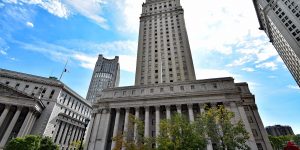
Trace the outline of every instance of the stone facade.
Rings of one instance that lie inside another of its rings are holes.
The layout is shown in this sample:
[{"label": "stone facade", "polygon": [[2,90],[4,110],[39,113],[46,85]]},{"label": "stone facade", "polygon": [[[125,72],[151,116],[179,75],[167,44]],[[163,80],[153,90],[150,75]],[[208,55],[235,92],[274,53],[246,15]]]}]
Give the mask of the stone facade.
[{"label": "stone facade", "polygon": [[[176,112],[181,113],[193,120],[196,115],[204,111],[204,105],[206,104],[213,107],[217,105],[223,105],[230,110],[235,113],[235,121],[242,120],[244,123],[247,130],[250,134],[250,138],[248,143],[252,150],[258,149],[271,150],[272,148],[270,144],[255,103],[254,97],[250,92],[246,83],[241,83],[235,84],[233,78],[221,78],[217,79],[211,79],[186,82],[143,86],[122,87],[104,90],[101,96],[97,102],[93,107],[93,112],[91,126],[88,133],[87,145],[86,149],[91,150],[97,149],[106,150],[112,149],[115,144],[111,139],[119,133],[128,132],[129,138],[134,138],[136,134],[135,129],[128,129],[128,114],[131,114],[142,120],[145,124],[144,135],[150,137],[155,137],[159,132],[159,121],[162,119],[168,119]],[[212,150],[212,144],[210,144],[207,149]]]},{"label": "stone facade", "polygon": [[270,126],[266,127],[266,130],[269,135],[276,136],[282,136],[291,135],[295,135],[291,127],[289,126],[273,125],[275,126]]},{"label": "stone facade", "polygon": [[[31,125],[33,129],[28,129],[27,133],[22,135],[31,134],[47,136],[52,137],[55,143],[59,144],[62,149],[66,149],[69,145],[73,141],[80,140],[81,134],[84,134],[84,120],[91,117],[91,104],[68,87],[61,82],[54,78],[46,78],[22,73],[1,69],[0,70],[0,83],[17,91],[20,91],[34,98],[39,100],[43,106],[43,110],[40,110],[40,112]],[[14,104],[10,102],[8,103],[3,103],[0,101],[1,104],[9,104],[14,106]],[[20,101],[20,104],[26,104],[26,101]]]},{"label": "stone facade", "polygon": [[119,57],[117,56],[113,59],[107,59],[105,58],[101,55],[100,54],[96,63],[92,77],[87,95],[87,101],[92,102],[94,102],[96,97],[96,95],[100,95],[103,89],[117,87],[119,86],[120,70],[119,61]]},{"label": "stone facade", "polygon": [[160,0],[152,1],[148,0],[143,5],[142,10],[142,14],[140,18],[140,25],[138,46],[137,63],[136,70],[135,85],[142,85],[177,82],[194,80],[196,79],[189,42],[184,19],[184,13],[179,0]]},{"label": "stone facade", "polygon": [[4,84],[0,82],[0,149],[3,149],[6,143],[11,139],[15,137],[21,137],[30,134],[31,131],[36,119],[39,118],[42,112],[46,108],[42,101],[23,92],[15,89]]},{"label": "stone facade", "polygon": [[284,62],[294,78],[298,85],[300,86],[300,0],[253,0],[253,1],[258,18],[261,30],[264,30],[280,56]]}]

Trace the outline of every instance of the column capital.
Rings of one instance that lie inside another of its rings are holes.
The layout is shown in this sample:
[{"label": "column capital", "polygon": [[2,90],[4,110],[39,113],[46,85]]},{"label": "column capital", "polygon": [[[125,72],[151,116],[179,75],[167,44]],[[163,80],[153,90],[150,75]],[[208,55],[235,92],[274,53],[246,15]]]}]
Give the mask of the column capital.
[{"label": "column capital", "polygon": [[145,110],[148,110],[149,112],[150,107],[148,106],[144,106]]},{"label": "column capital", "polygon": [[160,109],[160,105],[156,106],[155,107],[154,105],[155,109]]},{"label": "column capital", "polygon": [[180,108],[181,110],[181,104],[176,104],[176,108]]},{"label": "column capital", "polygon": [[120,108],[115,108],[116,112],[119,112],[120,110]]},{"label": "column capital", "polygon": [[131,107],[126,107],[124,108],[126,112],[129,112],[130,108]]},{"label": "column capital", "polygon": [[138,106],[133,108],[135,108],[135,111],[139,110],[141,108]]},{"label": "column capital", "polygon": [[166,108],[170,109],[171,105],[165,105]]},{"label": "column capital", "polygon": [[192,108],[193,106],[193,104],[187,104],[187,106]]},{"label": "column capital", "polygon": [[9,109],[12,105],[10,104],[5,104],[5,108]]}]

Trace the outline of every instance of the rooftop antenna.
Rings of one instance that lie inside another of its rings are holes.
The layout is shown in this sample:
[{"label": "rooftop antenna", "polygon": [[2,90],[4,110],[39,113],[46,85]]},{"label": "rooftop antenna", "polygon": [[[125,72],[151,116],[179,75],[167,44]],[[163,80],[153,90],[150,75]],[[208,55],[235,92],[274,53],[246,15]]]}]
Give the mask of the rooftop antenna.
[{"label": "rooftop antenna", "polygon": [[66,65],[67,67],[68,61],[70,59],[67,59],[66,63],[62,72],[60,76],[59,81],[60,81],[63,76],[64,73],[67,72]]}]

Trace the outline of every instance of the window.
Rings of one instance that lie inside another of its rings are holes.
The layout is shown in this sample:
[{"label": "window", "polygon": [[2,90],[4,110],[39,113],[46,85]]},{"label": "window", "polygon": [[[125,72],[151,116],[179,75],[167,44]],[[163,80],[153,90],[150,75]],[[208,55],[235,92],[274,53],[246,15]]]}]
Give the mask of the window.
[{"label": "window", "polygon": [[16,88],[18,88],[20,85],[20,83],[17,83],[15,87]]},{"label": "window", "polygon": [[256,137],[258,136],[258,134],[256,130],[257,129],[252,129],[253,136]]},{"label": "window", "polygon": [[164,88],[160,88],[160,92],[163,92],[164,90]]},{"label": "window", "polygon": [[153,93],[154,91],[154,89],[150,89],[150,93]]},{"label": "window", "polygon": [[55,92],[55,90],[52,90],[50,94],[49,99],[53,99],[52,98]]},{"label": "window", "polygon": [[183,90],[184,90],[184,86],[180,86],[180,89]]},{"label": "window", "polygon": [[25,89],[30,87],[28,86],[30,85],[27,85],[26,84]]},{"label": "window", "polygon": [[8,85],[10,82],[8,81],[4,84]]},{"label": "window", "polygon": [[257,143],[257,146],[258,150],[264,150],[262,144],[261,143]]},{"label": "window", "polygon": [[191,89],[195,89],[195,86],[193,85],[191,85]]}]

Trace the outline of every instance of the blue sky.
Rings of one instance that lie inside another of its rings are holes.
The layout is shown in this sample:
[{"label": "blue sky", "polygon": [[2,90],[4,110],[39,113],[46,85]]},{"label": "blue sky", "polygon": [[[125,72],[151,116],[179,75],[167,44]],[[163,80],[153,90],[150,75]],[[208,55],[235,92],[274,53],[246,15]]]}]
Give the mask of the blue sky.
[{"label": "blue sky", "polygon": [[[24,0],[0,0],[0,68],[8,69],[43,76],[59,76],[67,59],[71,60],[67,67],[69,72],[65,74],[62,80],[85,98],[92,72],[98,54],[102,54],[106,57],[112,58],[116,55],[120,55],[121,71],[121,81],[120,86],[134,85],[135,66],[139,22],[142,0]],[[300,133],[300,100],[300,90],[275,50],[263,32],[258,29],[258,22],[251,0],[244,1],[238,0],[212,0],[208,1],[200,0],[182,0],[182,4],[185,10],[185,17],[197,78],[200,79],[231,76],[235,78],[236,82],[248,82],[252,92],[256,97],[256,102],[265,126],[274,124],[291,125],[295,133]]]}]

